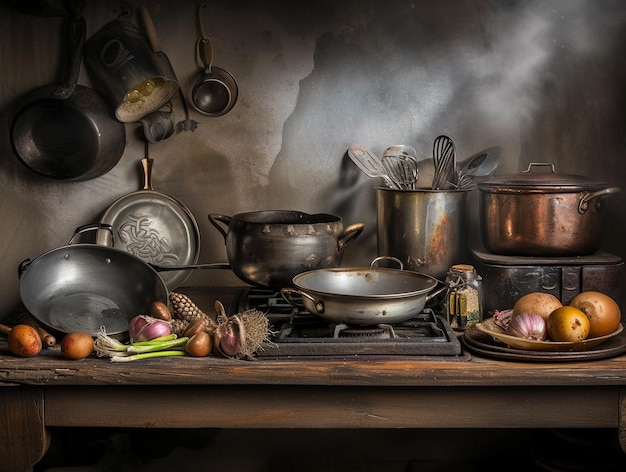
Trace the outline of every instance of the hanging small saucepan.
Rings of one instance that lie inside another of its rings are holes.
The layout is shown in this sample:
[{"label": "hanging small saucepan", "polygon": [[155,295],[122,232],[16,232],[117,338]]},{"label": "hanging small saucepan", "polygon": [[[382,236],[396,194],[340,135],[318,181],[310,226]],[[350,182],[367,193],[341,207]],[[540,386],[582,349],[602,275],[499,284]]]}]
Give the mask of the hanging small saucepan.
[{"label": "hanging small saucepan", "polygon": [[30,92],[22,101],[11,123],[11,141],[18,157],[31,171],[49,178],[67,180],[86,180],[101,176],[110,170],[118,163],[125,149],[126,137],[124,125],[115,119],[106,100],[92,89],[77,84],[82,60],[86,26],[83,18],[75,14],[69,21],[69,35],[70,54],[68,76],[62,85],[47,85]]},{"label": "hanging small saucepan", "polygon": [[233,109],[238,97],[238,87],[234,78],[228,71],[213,65],[213,49],[211,39],[205,34],[202,19],[202,9],[207,6],[202,4],[199,8],[199,19],[202,36],[196,42],[196,60],[203,65],[203,69],[194,80],[190,93],[191,102],[197,111],[208,116],[220,116]]}]

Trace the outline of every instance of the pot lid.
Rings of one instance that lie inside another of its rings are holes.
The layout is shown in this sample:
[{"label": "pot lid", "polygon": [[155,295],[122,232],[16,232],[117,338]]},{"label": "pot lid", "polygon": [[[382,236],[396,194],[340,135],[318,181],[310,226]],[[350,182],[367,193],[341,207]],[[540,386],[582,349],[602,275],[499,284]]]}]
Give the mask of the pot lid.
[{"label": "pot lid", "polygon": [[[477,183],[479,190],[493,190],[497,188],[507,189],[556,191],[565,190],[574,191],[595,189],[608,186],[608,184],[603,182],[594,181],[587,177],[578,175],[557,173],[553,164],[545,163],[530,163],[526,170],[516,174],[509,174],[492,177],[482,182]],[[547,172],[544,168],[548,168]]]}]

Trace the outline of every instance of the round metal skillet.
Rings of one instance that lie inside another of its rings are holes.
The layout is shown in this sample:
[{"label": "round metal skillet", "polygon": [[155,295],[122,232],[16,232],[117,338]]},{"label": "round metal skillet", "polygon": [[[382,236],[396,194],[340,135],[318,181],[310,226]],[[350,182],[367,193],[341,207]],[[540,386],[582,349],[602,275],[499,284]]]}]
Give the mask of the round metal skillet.
[{"label": "round metal skillet", "polygon": [[[119,197],[103,214],[99,223],[111,225],[112,231],[98,231],[96,242],[103,245],[112,246],[130,253],[150,264],[163,267],[192,265],[197,263],[200,250],[200,234],[196,219],[186,206],[172,196],[153,190],[151,182],[152,159],[144,158],[142,162],[144,174],[144,189]],[[175,290],[190,274],[192,270],[161,271],[161,276],[169,291]]]}]

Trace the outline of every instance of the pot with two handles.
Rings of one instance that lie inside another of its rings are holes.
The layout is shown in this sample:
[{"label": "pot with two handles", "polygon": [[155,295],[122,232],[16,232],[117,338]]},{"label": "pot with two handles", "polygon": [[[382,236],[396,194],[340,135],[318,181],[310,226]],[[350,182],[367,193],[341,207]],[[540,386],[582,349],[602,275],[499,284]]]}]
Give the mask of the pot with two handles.
[{"label": "pot with two handles", "polygon": [[228,260],[233,271],[241,280],[256,286],[279,289],[291,285],[294,276],[305,271],[339,266],[342,262],[345,248],[360,235],[364,228],[364,224],[357,223],[344,228],[342,218],[331,214],[309,214],[298,211],[282,210],[265,210],[237,214],[232,217],[218,214],[208,214],[209,221],[224,236]]},{"label": "pot with two handles", "polygon": [[[523,256],[579,256],[593,254],[599,249],[602,238],[602,219],[603,199],[620,192],[620,188],[580,176],[556,173],[553,164],[531,163],[526,170],[518,174],[495,176],[478,184],[480,195],[480,221],[482,240],[486,249],[495,254]],[[550,167],[549,172],[537,172],[538,167]]]},{"label": "pot with two handles", "polygon": [[[281,291],[282,297],[293,306],[303,305],[307,311],[331,322],[365,326],[397,323],[411,319],[421,312],[427,302],[447,288],[445,284],[439,290],[432,291],[440,283],[434,277],[403,269],[403,265],[398,259],[383,256],[375,259],[369,267],[349,267],[320,269],[302,273],[293,278],[293,287],[284,287]],[[393,259],[399,264],[401,269],[377,267],[373,267],[380,259]]]}]

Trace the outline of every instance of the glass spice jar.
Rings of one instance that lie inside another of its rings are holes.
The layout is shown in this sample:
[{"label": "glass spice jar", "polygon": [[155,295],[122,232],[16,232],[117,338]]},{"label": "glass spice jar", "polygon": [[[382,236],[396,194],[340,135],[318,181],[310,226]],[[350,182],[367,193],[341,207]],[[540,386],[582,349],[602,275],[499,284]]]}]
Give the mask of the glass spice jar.
[{"label": "glass spice jar", "polygon": [[473,326],[482,320],[482,277],[476,273],[474,266],[467,264],[458,264],[450,267],[447,274],[445,282],[448,287],[448,293],[445,302],[448,321],[453,329],[464,329]]}]

